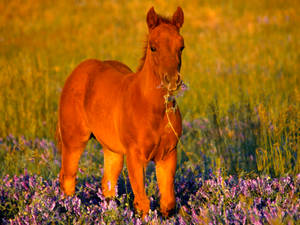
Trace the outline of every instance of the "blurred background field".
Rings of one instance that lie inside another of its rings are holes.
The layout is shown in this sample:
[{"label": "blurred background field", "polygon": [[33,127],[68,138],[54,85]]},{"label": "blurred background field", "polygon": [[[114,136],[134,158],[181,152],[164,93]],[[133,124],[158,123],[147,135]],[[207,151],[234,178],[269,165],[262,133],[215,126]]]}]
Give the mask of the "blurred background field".
[{"label": "blurred background field", "polygon": [[[134,70],[138,66],[147,32],[145,17],[149,8],[154,5],[156,12],[171,16],[179,4],[185,12],[185,22],[181,32],[184,37],[186,47],[183,54],[182,74],[190,89],[178,100],[184,121],[184,132],[179,150],[180,154],[179,161],[199,165],[202,172],[217,171],[227,174],[249,175],[262,173],[273,176],[299,173],[300,167],[299,125],[300,121],[300,1],[266,0],[240,1],[235,0],[223,1],[210,0],[190,1],[128,1],[122,0],[118,1],[80,0],[68,1],[0,0],[0,145],[1,175],[22,173],[25,167],[33,173],[56,177],[59,166],[59,157],[53,144],[56,124],[59,97],[64,81],[77,64],[87,58],[112,59],[122,61]],[[95,174],[101,162],[100,146],[91,141],[81,162],[81,169]],[[50,146],[30,145],[25,142],[30,140],[37,143],[47,142]]]}]

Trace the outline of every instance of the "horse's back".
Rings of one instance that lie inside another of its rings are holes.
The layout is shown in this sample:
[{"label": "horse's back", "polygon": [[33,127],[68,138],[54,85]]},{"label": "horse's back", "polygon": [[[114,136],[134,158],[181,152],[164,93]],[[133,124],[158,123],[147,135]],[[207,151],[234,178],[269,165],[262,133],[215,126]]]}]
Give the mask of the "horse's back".
[{"label": "horse's back", "polygon": [[88,88],[92,88],[92,83],[96,83],[97,87],[102,86],[101,81],[105,83],[107,81],[112,80],[118,87],[117,83],[122,80],[123,75],[127,74],[132,73],[131,69],[123,63],[116,61],[101,61],[94,59],[89,59],[82,62],[75,68],[66,81],[62,92],[62,96],[71,94],[75,94],[77,98],[80,97],[84,97]]},{"label": "horse's back", "polygon": [[132,70],[126,65],[118,61],[111,60],[105,61],[102,62],[110,65],[115,69],[122,73],[123,74],[133,73],[132,72]]},{"label": "horse's back", "polygon": [[65,100],[69,102],[71,98],[75,97],[77,102],[79,101],[83,101],[86,95],[87,89],[92,88],[92,84],[96,82],[96,85],[101,86],[101,79],[105,85],[105,80],[109,80],[113,79],[113,83],[117,79],[121,79],[123,74],[127,74],[131,72],[130,68],[120,62],[114,61],[101,61],[94,59],[89,59],[80,63],[72,72],[67,79],[63,88],[62,93],[61,100],[61,104],[64,104]]}]

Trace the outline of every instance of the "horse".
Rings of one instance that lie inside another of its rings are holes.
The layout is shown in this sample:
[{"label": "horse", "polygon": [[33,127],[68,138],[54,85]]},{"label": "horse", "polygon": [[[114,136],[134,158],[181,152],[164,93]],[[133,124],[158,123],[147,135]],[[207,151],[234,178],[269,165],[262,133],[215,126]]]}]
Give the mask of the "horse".
[{"label": "horse", "polygon": [[94,59],[89,59],[82,62],[73,70],[66,80],[60,98],[56,135],[61,155],[61,169],[59,175],[60,186],[65,195],[73,195],[75,191],[76,175],[80,158],[89,139],[93,136],[102,145],[104,157],[104,172],[101,183],[102,192],[105,198],[112,198],[116,196],[117,181],[123,166],[125,155],[130,182],[134,195],[133,205],[135,209],[144,216],[150,211],[150,202],[146,194],[144,184],[144,174],[147,164],[152,160],[155,164],[157,180],[160,193],[160,210],[163,215],[167,216],[174,211],[175,205],[174,180],[177,163],[177,144],[182,132],[182,121],[179,109],[173,96],[182,84],[182,78],[180,74],[182,49],[184,49],[184,39],[179,33],[184,21],[183,9],[179,6],[171,18],[158,15],[152,6],[147,14],[146,20],[148,28],[148,34],[143,56],[135,74],[127,65],[117,61],[101,61]]}]

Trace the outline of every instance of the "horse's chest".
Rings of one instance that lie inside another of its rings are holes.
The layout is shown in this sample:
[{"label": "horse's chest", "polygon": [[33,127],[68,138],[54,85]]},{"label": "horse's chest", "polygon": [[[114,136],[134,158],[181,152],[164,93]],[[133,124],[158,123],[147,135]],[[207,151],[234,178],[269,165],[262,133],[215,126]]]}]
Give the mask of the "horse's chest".
[{"label": "horse's chest", "polygon": [[133,114],[128,111],[124,110],[125,114],[121,117],[119,135],[120,133],[120,139],[123,145],[126,152],[131,151],[135,151],[134,155],[135,154],[139,156],[142,161],[157,160],[163,159],[169,152],[175,149],[182,131],[181,116],[178,107],[173,111],[165,112],[163,116],[162,116],[161,112],[157,112],[153,113],[153,110],[146,107],[140,109]]},{"label": "horse's chest", "polygon": [[160,141],[158,147],[156,151],[156,159],[162,159],[171,151],[175,149],[181,135],[182,129],[181,119],[180,114],[178,108],[176,111],[172,112],[168,112],[168,115],[166,115],[162,123],[162,125],[160,129]]}]

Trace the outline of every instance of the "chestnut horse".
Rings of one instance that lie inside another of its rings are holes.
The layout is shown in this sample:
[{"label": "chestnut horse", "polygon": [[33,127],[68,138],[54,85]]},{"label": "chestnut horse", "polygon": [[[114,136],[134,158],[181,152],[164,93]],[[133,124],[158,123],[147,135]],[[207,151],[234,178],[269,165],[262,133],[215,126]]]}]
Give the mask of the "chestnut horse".
[{"label": "chestnut horse", "polygon": [[149,161],[154,161],[156,165],[156,173],[160,194],[160,209],[163,215],[167,215],[175,208],[174,180],[177,158],[176,146],[182,131],[182,122],[180,112],[173,97],[169,98],[182,84],[180,73],[182,51],[184,47],[184,41],[179,32],[184,20],[183,10],[179,6],[171,19],[156,14],[153,7],[147,12],[147,23],[149,32],[145,49],[145,54],[136,73],[132,72],[128,66],[116,61],[101,61],[90,59],[79,64],[67,79],[61,93],[57,131],[58,145],[62,154],[62,164],[60,172],[60,185],[66,195],[72,195],[75,190],[75,182],[79,159],[87,143],[91,136],[95,137],[103,147],[104,157],[104,174],[102,180],[102,191],[105,197],[112,197],[116,195],[115,190],[118,178],[123,166],[124,155],[126,155],[126,160],[130,181],[134,195],[134,205],[136,210],[146,215],[150,208],[150,202],[146,194],[144,184],[144,172]]}]

